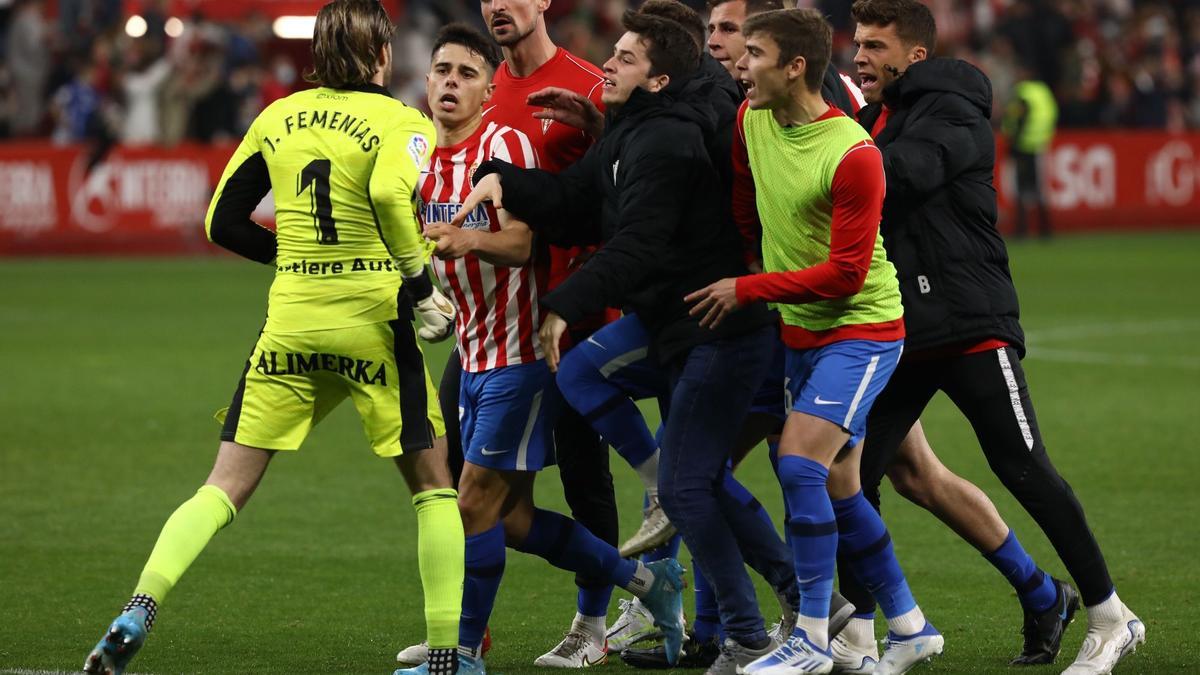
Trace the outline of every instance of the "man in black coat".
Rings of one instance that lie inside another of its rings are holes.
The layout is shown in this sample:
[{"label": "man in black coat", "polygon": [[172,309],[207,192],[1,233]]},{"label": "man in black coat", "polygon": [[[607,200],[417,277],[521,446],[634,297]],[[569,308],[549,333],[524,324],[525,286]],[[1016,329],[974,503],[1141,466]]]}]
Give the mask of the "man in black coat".
[{"label": "man in black coat", "polygon": [[[936,44],[936,27],[930,11],[917,0],[858,0],[852,8],[857,25],[855,62],[868,105],[858,115],[883,154],[888,188],[880,226],[889,258],[896,267],[902,293],[907,334],[905,357],[870,412],[862,465],[862,484],[878,506],[878,485],[886,472],[899,492],[933,512],[978,549],[1014,586],[1025,610],[1024,649],[1012,662],[1020,665],[1052,662],[1059,650],[1063,632],[1082,598],[1088,612],[1088,636],[1069,674],[1106,673],[1145,636],[1144,626],[1118,598],[1102,555],[1075,495],[1050,461],[1040,435],[1020,360],[1025,351],[1016,294],[1003,241],[996,229],[995,146],[990,122],[991,86],[984,73],[960,60],[928,58]],[[1052,579],[1034,564],[984,493],[940,464],[918,425],[920,414],[938,390],[944,391],[972,424],[992,469],[1041,527],[1081,590]],[[848,575],[841,575],[843,592],[862,609],[873,606]],[[854,621],[842,635],[842,647],[865,644]],[[867,652],[850,650],[853,663]]]},{"label": "man in black coat", "polygon": [[550,243],[603,245],[578,271],[541,299],[546,312],[540,336],[551,368],[557,367],[559,338],[567,324],[580,316],[612,305],[639,315],[651,336],[651,351],[668,370],[672,394],[659,459],[659,495],[662,505],[716,591],[722,623],[730,639],[723,649],[744,664],[771,649],[731,523],[752,515],[749,506],[718,498],[716,487],[753,397],[767,370],[775,323],[765,307],[753,308],[714,330],[701,327],[682,298],[724,276],[744,274],[737,231],[723,214],[724,196],[707,148],[717,121],[710,102],[711,84],[696,76],[699,48],[681,25],[658,17],[627,13],[623,21],[628,32],[618,42],[615,54],[605,65],[604,101],[608,111],[603,137],[574,165],[557,175],[486,161],[476,170],[477,187],[463,204],[468,210],[485,197],[515,213]]}]

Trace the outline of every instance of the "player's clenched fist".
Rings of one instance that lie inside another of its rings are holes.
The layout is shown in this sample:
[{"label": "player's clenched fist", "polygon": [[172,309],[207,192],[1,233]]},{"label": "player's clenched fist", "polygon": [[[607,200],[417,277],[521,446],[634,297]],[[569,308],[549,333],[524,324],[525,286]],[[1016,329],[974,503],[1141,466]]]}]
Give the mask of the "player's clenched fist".
[{"label": "player's clenched fist", "polygon": [[465,230],[447,223],[434,222],[425,226],[423,233],[426,237],[435,243],[434,255],[443,260],[453,260],[458,259],[472,252],[475,245],[476,232],[471,230]]},{"label": "player's clenched fist", "polygon": [[434,286],[427,275],[423,274],[415,277],[405,277],[404,283],[414,304],[415,310],[423,326],[416,332],[421,339],[431,342],[443,341],[452,334],[456,313],[455,307],[443,293]]}]

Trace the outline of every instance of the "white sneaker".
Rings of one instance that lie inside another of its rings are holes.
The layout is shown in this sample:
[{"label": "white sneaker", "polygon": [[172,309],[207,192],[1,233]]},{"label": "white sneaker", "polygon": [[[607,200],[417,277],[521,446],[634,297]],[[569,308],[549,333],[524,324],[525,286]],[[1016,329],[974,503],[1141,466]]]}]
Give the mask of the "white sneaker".
[{"label": "white sneaker", "polygon": [[885,642],[885,651],[874,670],[875,675],[899,675],[908,671],[916,665],[942,653],[944,646],[944,637],[927,621],[925,627],[918,633],[907,636],[899,636],[890,631]]},{"label": "white sneaker", "polygon": [[1077,657],[1073,664],[1064,671],[1062,675],[1107,675],[1123,657],[1135,651],[1137,646],[1145,641],[1145,625],[1123,604],[1121,620],[1107,627],[1101,628],[1089,627]]},{"label": "white sneaker", "polygon": [[739,672],[749,675],[771,675],[826,674],[832,671],[833,663],[828,651],[820,649],[811,643],[803,630],[797,628],[785,643],[749,664],[739,668]]},{"label": "white sneaker", "polygon": [[873,640],[865,643],[854,643],[844,632],[834,638],[830,645],[834,666],[833,672],[851,675],[868,675],[874,673],[879,657],[877,646]]},{"label": "white sneaker", "polygon": [[560,668],[582,668],[606,663],[607,655],[605,642],[598,642],[584,631],[578,630],[573,626],[571,631],[567,633],[562,641],[551,651],[537,658],[534,662],[534,666]]},{"label": "white sneaker", "polygon": [[425,640],[415,645],[410,646],[400,651],[396,657],[396,661],[400,664],[410,666],[416,666],[428,662],[429,649],[428,644]]},{"label": "white sneaker", "polygon": [[791,631],[795,627],[793,622],[789,627],[786,617],[782,617],[780,622],[774,623],[767,631],[767,636],[773,644],[777,646],[785,642]]},{"label": "white sneaker", "polygon": [[607,650],[618,653],[638,642],[644,640],[661,638],[663,634],[654,624],[653,616],[647,608],[637,599],[629,600],[623,599],[618,602],[621,612],[616,621],[606,633]]},{"label": "white sneaker", "polygon": [[677,531],[676,527],[670,523],[657,497],[651,499],[649,505],[644,511],[644,519],[638,531],[619,548],[620,555],[625,558],[632,557],[659,547],[666,543],[674,536]]}]

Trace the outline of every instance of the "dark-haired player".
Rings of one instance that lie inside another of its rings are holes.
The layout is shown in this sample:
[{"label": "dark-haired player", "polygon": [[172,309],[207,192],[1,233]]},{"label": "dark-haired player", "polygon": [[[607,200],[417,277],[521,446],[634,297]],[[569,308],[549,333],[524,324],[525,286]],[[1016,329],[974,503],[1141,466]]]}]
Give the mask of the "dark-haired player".
[{"label": "dark-haired player", "polygon": [[[544,252],[537,255],[529,228],[505,209],[489,204],[464,205],[473,174],[482,163],[498,160],[535,171],[539,161],[526,134],[485,118],[484,107],[494,90],[491,76],[499,61],[487,38],[462,24],[451,24],[437,35],[427,82],[427,98],[440,139],[419,189],[426,235],[437,242],[435,270],[458,307],[457,338],[462,370],[459,403],[465,463],[460,482],[460,505],[466,534],[466,574],[460,630],[459,673],[484,673],[480,647],[503,574],[506,546],[542,557],[557,567],[587,574],[630,591],[659,616],[675,620],[674,633],[682,631],[676,620],[682,584],[678,564],[670,560],[648,565],[622,559],[613,546],[602,541],[573,519],[534,506],[533,485],[538,471],[554,462],[554,425],[561,403],[536,333],[541,317],[538,301],[546,281]],[[576,646],[587,666],[604,662],[607,652],[584,643]],[[396,674],[424,674],[434,666],[432,653],[427,663]]]},{"label": "dark-haired player", "polygon": [[[1119,598],[1101,550],[1088,525],[1081,503],[1052,463],[1042,438],[1021,362],[1025,349],[1017,294],[1009,269],[1006,247],[997,230],[990,81],[976,68],[958,59],[932,58],[938,34],[931,10],[918,0],[859,0],[851,10],[857,23],[855,63],[869,104],[859,115],[883,154],[889,194],[883,210],[881,227],[888,252],[896,267],[905,310],[907,353],[870,413],[862,470],[863,490],[878,504],[878,486],[886,472],[898,491],[931,511],[980,551],[1014,587],[1024,612],[1024,644],[1013,665],[1052,663],[1060,650],[1062,637],[1080,603],[1086,606],[1089,628],[1075,662],[1065,671],[1073,675],[1105,674],[1145,639],[1145,626]],[[1038,568],[982,490],[943,467],[926,440],[918,418],[937,391],[944,391],[969,421],[995,474],[1038,524],[1059,555],[1080,591]],[[873,635],[854,621],[844,638],[872,649]],[[842,587],[858,604],[862,595],[845,576]]]},{"label": "dark-haired player", "polygon": [[767,301],[779,310],[786,352],[786,381],[790,412],[781,438],[777,471],[788,508],[788,527],[801,594],[798,624],[790,639],[772,653],[746,666],[743,672],[770,675],[831,672],[833,664],[826,633],[838,548],[852,551],[857,575],[880,601],[891,629],[887,650],[873,672],[883,675],[903,672],[942,650],[943,638],[925,618],[908,587],[884,525],[859,488],[858,465],[868,410],[898,362],[903,349],[904,325],[895,272],[884,251],[878,227],[885,189],[881,155],[855,121],[823,100],[820,84],[831,54],[832,29],[816,10],[777,10],[756,15],[745,22],[746,51],[737,66],[747,94],[735,135],[735,215],[741,223],[761,224],[764,273],[721,280],[689,296],[704,326],[715,326]]},{"label": "dark-haired player", "polygon": [[[594,140],[580,130],[534,115],[544,108],[527,100],[530,94],[548,86],[565,88],[599,105],[602,76],[598,68],[555,44],[550,37],[543,14],[550,4],[547,0],[490,0],[480,3],[483,21],[494,41],[500,46],[503,59],[493,78],[494,89],[484,113],[487,120],[523,132],[538,155],[540,168],[557,172],[579,158]],[[557,460],[567,502],[574,517],[602,540],[615,544],[619,535],[607,454],[596,433],[569,407],[559,416],[555,431]],[[585,636],[591,645],[604,648],[605,618],[612,590],[604,579],[577,575],[577,611],[568,634]],[[447,434],[452,470],[462,465],[462,451],[456,428],[459,382],[462,371],[459,357],[452,355],[443,373],[440,390],[442,413],[451,428]],[[543,291],[553,288],[566,278],[584,250],[550,246],[548,279]],[[582,663],[571,645],[579,640],[565,640],[543,656],[557,663],[567,658]],[[419,663],[425,660],[425,645],[413,645],[398,653],[401,663]],[[590,317],[572,328],[572,336],[577,342],[601,324],[600,317]]]}]

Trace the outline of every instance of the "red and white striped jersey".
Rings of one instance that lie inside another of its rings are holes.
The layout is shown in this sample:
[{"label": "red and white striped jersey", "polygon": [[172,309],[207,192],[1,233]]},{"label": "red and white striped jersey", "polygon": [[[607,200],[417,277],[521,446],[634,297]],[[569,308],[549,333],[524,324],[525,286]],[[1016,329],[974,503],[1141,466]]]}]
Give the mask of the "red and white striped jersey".
[{"label": "red and white striped jersey", "polygon": [[[432,266],[440,282],[457,306],[456,332],[461,364],[466,372],[481,372],[495,368],[533,362],[543,358],[537,332],[540,322],[538,303],[539,288],[545,284],[545,274],[536,260],[525,266],[512,268],[491,265],[472,254],[457,260],[433,259]],[[428,169],[421,177],[419,214],[423,223],[448,222],[457,214],[472,187],[471,177],[482,162],[495,157],[520,167],[534,168],[538,166],[537,154],[527,136],[519,131],[491,122],[484,122],[471,137],[451,147],[438,147],[433,150]],[[494,207],[489,203],[479,205],[465,221],[462,227],[496,232],[502,229]]]}]

